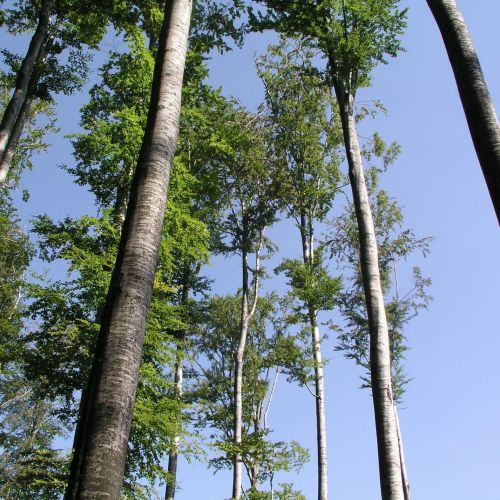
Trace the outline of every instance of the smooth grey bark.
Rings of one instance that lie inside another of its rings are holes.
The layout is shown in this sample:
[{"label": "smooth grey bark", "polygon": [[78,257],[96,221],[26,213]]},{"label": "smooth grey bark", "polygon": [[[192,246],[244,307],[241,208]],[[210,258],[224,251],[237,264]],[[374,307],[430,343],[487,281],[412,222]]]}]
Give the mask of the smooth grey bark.
[{"label": "smooth grey bark", "polygon": [[383,500],[404,500],[398,433],[395,417],[392,386],[390,344],[383,294],[381,284],[376,236],[364,174],[354,115],[354,96],[339,82],[335,80],[335,92],[338,99],[350,179],[357,221],[360,246],[360,264],[367,311],[370,337],[370,363],[371,381],[376,427],[381,491]]},{"label": "smooth grey bark", "polygon": [[77,464],[76,483],[68,486],[66,498],[119,498],[123,477],[133,405],[135,398],[147,316],[150,303],[164,216],[169,177],[178,135],[182,85],[192,5],[192,0],[173,0],[166,5],[155,65],[152,93],[145,134],[132,186],[116,262],[105,305],[90,378],[87,408],[82,413],[81,437],[74,452],[74,461],[81,457],[81,463]]},{"label": "smooth grey bark", "polygon": [[[243,215],[242,226],[242,246],[241,250],[242,274],[242,288],[241,321],[240,332],[237,349],[235,353],[234,369],[234,444],[237,446],[241,445],[242,439],[243,387],[243,374],[244,356],[249,326],[251,320],[256,310],[259,285],[260,250],[262,245],[262,233],[261,231],[259,247],[256,252],[255,261],[255,273],[252,303],[250,305],[250,290],[248,253],[248,249],[250,245],[249,238],[248,222],[246,215]],[[241,498],[242,484],[242,457],[240,453],[236,453],[234,459],[233,474],[232,499],[238,500]]]},{"label": "smooth grey bark", "polygon": [[55,0],[43,0],[40,11],[37,27],[29,45],[28,50],[19,70],[16,81],[14,92],[4,112],[0,126],[0,161],[3,161],[4,156],[17,119],[28,93],[32,78],[33,72],[43,46],[47,42],[49,35],[49,29],[51,12],[54,6]]},{"label": "smooth grey bark", "polygon": [[404,451],[398,412],[397,405],[398,404],[394,403],[394,411],[396,423],[398,438],[398,442],[400,457],[401,466],[402,478],[404,493],[404,500],[410,500],[411,497],[410,492],[410,486],[407,473],[404,455]]},{"label": "smooth grey bark", "polygon": [[454,0],[427,0],[428,5],[437,23],[443,39],[454,74],[459,93],[472,139],[494,207],[500,225],[500,127],[495,110],[472,39],[462,16]]},{"label": "smooth grey bark", "polygon": [[[318,500],[328,500],[328,466],[327,443],[325,397],[323,365],[321,346],[321,338],[317,318],[318,311],[310,304],[308,304],[308,310],[311,333],[312,346],[314,362],[315,398],[316,424],[317,454],[318,494]],[[306,266],[312,266],[314,258],[314,236],[312,227],[312,223],[307,224],[305,215],[301,213],[300,226],[300,230],[303,254],[303,261]]]}]

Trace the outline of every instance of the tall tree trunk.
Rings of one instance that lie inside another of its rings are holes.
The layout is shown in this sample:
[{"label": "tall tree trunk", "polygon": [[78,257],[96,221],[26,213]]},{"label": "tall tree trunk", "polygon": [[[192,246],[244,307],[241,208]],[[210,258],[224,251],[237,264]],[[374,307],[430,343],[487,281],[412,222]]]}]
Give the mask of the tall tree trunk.
[{"label": "tall tree trunk", "polygon": [[43,40],[38,52],[35,63],[33,67],[26,94],[8,139],[7,144],[0,162],[0,185],[4,184],[8,175],[18,143],[30,114],[31,107],[39,80],[42,73],[43,65],[51,39],[48,33]]},{"label": "tall tree trunk", "polygon": [[402,438],[397,407],[397,403],[394,403],[394,410],[397,429],[398,437],[398,442],[400,457],[401,466],[402,478],[404,493],[404,500],[410,500],[411,496],[410,495],[410,486],[408,478],[407,473],[404,455],[404,451]]},{"label": "tall tree trunk", "polygon": [[68,484],[67,498],[119,498],[123,478],[132,413],[136,390],[147,316],[150,303],[164,216],[169,176],[177,140],[183,77],[192,5],[192,0],[173,0],[167,3],[155,66],[152,93],[145,135],[131,189],[131,193],[117,257],[103,314],[90,380],[87,409],[82,412],[81,438],[74,453],[74,461],[82,456],[77,472],[73,478],[77,485]]},{"label": "tall tree trunk", "polygon": [[[177,487],[177,472],[179,448],[179,432],[177,432],[175,436],[173,436],[172,442],[169,453],[168,466],[168,478],[166,487],[165,498],[167,500],[174,500]],[[177,348],[174,381],[175,389],[175,396],[179,403],[182,396],[183,374],[183,363],[184,351],[182,346],[178,344]],[[180,417],[180,411],[179,413],[179,419]]]},{"label": "tall tree trunk", "polygon": [[469,32],[462,16],[454,0],[427,0],[428,5],[437,23],[443,39],[454,74],[467,121],[476,152],[483,172],[499,223],[500,223],[500,127],[489,91]]},{"label": "tall tree trunk", "polygon": [[[243,245],[241,257],[242,257],[242,295],[240,336],[239,336],[237,349],[235,354],[234,381],[234,444],[237,446],[241,445],[242,439],[242,408],[243,368],[244,354],[249,324],[249,279],[247,247],[245,221],[243,223]],[[236,453],[234,458],[233,475],[232,498],[236,500],[240,500],[242,485],[242,458],[241,453]]]},{"label": "tall tree trunk", "polygon": [[400,455],[398,443],[398,435],[393,404],[390,345],[383,294],[381,285],[376,236],[364,174],[353,111],[355,98],[337,81],[335,89],[339,105],[351,185],[357,221],[360,247],[360,263],[369,324],[370,342],[371,385],[373,398],[377,438],[381,490],[383,500],[404,500]]},{"label": "tall tree trunk", "polygon": [[[165,494],[165,500],[174,500],[177,487],[177,474],[179,447],[179,435],[181,430],[177,430],[175,436],[173,436],[172,442],[169,453],[168,466],[168,477]],[[183,370],[184,350],[185,332],[180,332],[177,339],[176,358],[174,380],[174,389],[176,402],[180,405],[182,401],[183,387]],[[189,271],[184,272],[184,282],[182,286],[182,291],[181,304],[187,307],[189,296]],[[181,411],[179,407],[178,417],[178,429],[180,428]]]},{"label": "tall tree trunk", "polygon": [[[328,500],[328,471],[327,448],[325,397],[323,366],[321,347],[321,338],[317,318],[317,312],[311,304],[308,304],[308,308],[314,364],[316,423],[317,447],[318,500]],[[310,267],[313,265],[314,253],[314,236],[312,233],[312,227],[307,227],[305,215],[301,213],[301,225],[300,230],[302,243],[303,257],[303,261],[305,265]]]},{"label": "tall tree trunk", "polygon": [[3,158],[0,162],[0,186],[5,184],[19,140],[21,136],[28,118],[33,99],[32,95],[28,95],[22,105],[16,120],[4,152]]},{"label": "tall tree trunk", "polygon": [[18,116],[28,93],[28,89],[31,83],[33,71],[42,48],[47,41],[49,34],[49,28],[51,12],[54,6],[55,0],[43,0],[40,11],[37,27],[29,45],[28,50],[19,70],[16,81],[14,92],[5,110],[0,126],[0,161],[2,161],[15,125]]}]

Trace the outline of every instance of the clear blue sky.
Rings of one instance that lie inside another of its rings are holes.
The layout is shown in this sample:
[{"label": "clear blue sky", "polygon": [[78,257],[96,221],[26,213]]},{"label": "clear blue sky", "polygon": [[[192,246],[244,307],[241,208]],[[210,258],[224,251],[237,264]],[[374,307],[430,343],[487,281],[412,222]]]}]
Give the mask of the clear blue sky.
[{"label": "clear blue sky", "polygon": [[[411,348],[407,356],[406,370],[412,377],[400,416],[413,500],[500,500],[496,477],[500,468],[500,364],[497,357],[500,350],[500,232],[472,145],[442,41],[424,0],[412,1],[408,31],[403,43],[408,51],[375,72],[373,87],[362,92],[358,99],[380,99],[390,111],[371,125],[387,139],[399,141],[403,154],[382,180],[385,187],[404,206],[407,224],[419,236],[434,236],[430,257],[419,263],[432,281],[433,304],[406,329]],[[328,436],[330,471],[330,498],[341,500],[373,500],[380,499],[372,404],[369,391],[359,389],[359,370],[332,350],[333,338],[325,344],[325,353],[331,360],[326,371]],[[46,211],[56,218],[90,211],[91,199],[55,168],[58,163],[71,162],[70,146],[57,138],[49,154],[35,158],[35,171],[25,177],[33,198],[22,210],[25,216]],[[498,54],[498,28],[500,24],[500,2],[496,0],[458,0],[475,42],[491,92],[499,110],[500,102],[500,60]],[[256,77],[252,59],[253,51],[262,52],[270,38],[251,36],[242,50],[213,58],[211,82],[254,109],[262,98],[262,89]],[[296,439],[315,452],[314,402],[305,390],[289,388],[279,384],[269,423],[277,429],[275,438]],[[207,472],[203,464],[181,462],[179,499],[219,500],[230,495],[230,475]],[[59,108],[61,135],[76,130],[79,106],[87,99],[83,96],[65,98]],[[297,477],[287,476],[310,499],[315,498],[316,476],[314,460]],[[235,290],[238,284],[216,259],[211,273],[220,277],[215,286],[217,291]],[[298,240],[293,228],[282,227],[276,233],[279,241],[298,246]]]}]

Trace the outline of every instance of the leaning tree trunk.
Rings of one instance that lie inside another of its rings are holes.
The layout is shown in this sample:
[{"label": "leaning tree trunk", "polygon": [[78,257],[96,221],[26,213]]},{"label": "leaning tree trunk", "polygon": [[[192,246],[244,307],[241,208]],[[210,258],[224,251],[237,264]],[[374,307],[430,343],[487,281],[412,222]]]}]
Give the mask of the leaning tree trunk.
[{"label": "leaning tree trunk", "polygon": [[135,398],[147,316],[150,303],[164,215],[170,171],[177,141],[183,77],[192,4],[192,0],[173,0],[167,3],[155,66],[152,93],[146,129],[136,171],[132,183],[131,192],[117,257],[104,310],[90,379],[87,409],[81,415],[83,422],[80,439],[74,452],[75,459],[81,458],[76,477],[76,488],[70,483],[66,498],[119,498],[123,477],[133,405]]},{"label": "leaning tree trunk", "polygon": [[381,284],[376,236],[363,169],[353,110],[355,98],[345,90],[342,85],[336,83],[335,90],[339,104],[350,179],[357,221],[360,246],[360,263],[369,324],[370,346],[371,385],[373,398],[377,438],[381,490],[383,500],[404,500],[400,454],[398,442],[398,434],[393,405],[390,345],[385,308]]},{"label": "leaning tree trunk", "polygon": [[500,222],[500,127],[489,91],[469,32],[462,16],[454,0],[426,0],[437,23],[443,39],[453,71],[473,142],[487,185],[496,213],[499,224]]},{"label": "leaning tree trunk", "polygon": [[9,137],[2,157],[0,161],[0,185],[5,183],[12,164],[13,159],[21,136],[27,123],[39,80],[42,73],[43,65],[47,52],[48,46],[50,43],[50,37],[46,35],[40,47],[33,67],[32,72],[26,93],[18,114],[16,118]]},{"label": "leaning tree trunk", "polygon": [[17,146],[25,125],[28,119],[31,106],[33,99],[32,95],[28,95],[22,105],[16,120],[0,163],[0,186],[5,184],[9,173]]},{"label": "leaning tree trunk", "polygon": [[28,50],[19,70],[16,81],[14,92],[5,110],[0,126],[0,161],[2,161],[15,125],[17,119],[28,93],[28,89],[31,83],[33,71],[39,56],[40,51],[48,38],[51,12],[54,6],[55,0],[43,0],[40,11],[37,28],[30,42]]},{"label": "leaning tree trunk", "polygon": [[[308,304],[308,310],[311,333],[314,367],[316,422],[317,450],[318,497],[318,500],[328,500],[328,474],[326,420],[324,379],[323,366],[321,347],[321,340],[317,317],[317,311],[312,305]],[[308,231],[306,227],[305,215],[301,215],[301,225],[300,229],[301,235],[303,255],[303,261],[306,266],[312,266],[314,257],[314,243],[312,230]]]}]

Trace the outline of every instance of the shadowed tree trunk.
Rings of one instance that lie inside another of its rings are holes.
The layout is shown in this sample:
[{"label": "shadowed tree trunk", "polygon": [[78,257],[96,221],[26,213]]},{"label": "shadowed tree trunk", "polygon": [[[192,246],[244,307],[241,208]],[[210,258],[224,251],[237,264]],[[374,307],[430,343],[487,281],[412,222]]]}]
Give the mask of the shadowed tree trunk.
[{"label": "shadowed tree trunk", "polygon": [[162,230],[170,171],[177,141],[182,85],[192,5],[192,0],[173,0],[167,3],[155,65],[152,94],[145,134],[132,186],[116,262],[102,316],[101,328],[96,348],[88,390],[81,413],[72,469],[72,480],[68,486],[66,498],[119,498],[123,477],[133,407],[136,391],[145,330]]},{"label": "shadowed tree trunk", "polygon": [[[176,433],[173,437],[169,453],[168,466],[168,477],[165,494],[165,500],[174,500],[177,487],[177,473],[179,449],[179,442],[181,411],[179,408],[178,419],[178,429]],[[176,359],[175,365],[174,384],[175,398],[179,406],[182,402],[183,388],[183,363],[185,352],[185,343],[186,331],[181,331],[177,336]],[[184,283],[182,287],[181,305],[185,307],[188,305],[189,293],[189,269],[184,272]]]},{"label": "shadowed tree trunk", "polygon": [[479,161],[483,172],[499,223],[500,223],[500,127],[489,91],[469,32],[462,16],[454,0],[426,0],[437,23],[443,39],[454,74],[470,132]]},{"label": "shadowed tree trunk", "polygon": [[[0,126],[0,160],[2,162],[19,114],[28,95],[28,90],[32,82],[33,72],[43,46],[47,43],[48,38],[51,12],[55,2],[54,0],[43,0],[40,11],[38,25],[29,45],[28,50],[19,70],[16,81],[14,92],[5,110]],[[0,184],[4,180],[6,173],[0,172]]]},{"label": "shadowed tree trunk", "polygon": [[3,185],[6,181],[18,143],[23,131],[28,118],[33,99],[32,95],[28,95],[24,101],[16,120],[3,155],[3,157],[0,163],[0,185]]},{"label": "shadowed tree trunk", "polygon": [[360,264],[369,323],[370,345],[371,382],[376,426],[381,491],[383,500],[404,500],[400,454],[397,425],[395,417],[391,373],[391,360],[389,335],[380,275],[377,244],[373,219],[371,212],[354,117],[354,96],[349,93],[340,82],[335,81],[335,92],[338,99],[349,171],[349,177],[352,190],[357,221],[360,246]]},{"label": "shadowed tree trunk", "polygon": [[41,44],[34,64],[28,86],[18,114],[9,136],[7,142],[3,155],[0,161],[0,185],[4,184],[10,169],[14,155],[25,126],[28,120],[35,93],[42,71],[45,58],[47,53],[47,49],[50,44],[50,36],[47,34]]}]

